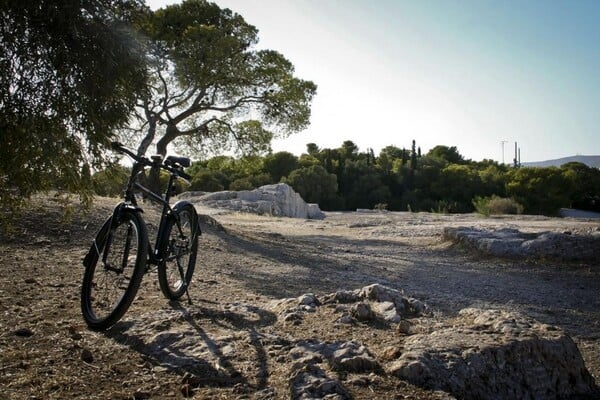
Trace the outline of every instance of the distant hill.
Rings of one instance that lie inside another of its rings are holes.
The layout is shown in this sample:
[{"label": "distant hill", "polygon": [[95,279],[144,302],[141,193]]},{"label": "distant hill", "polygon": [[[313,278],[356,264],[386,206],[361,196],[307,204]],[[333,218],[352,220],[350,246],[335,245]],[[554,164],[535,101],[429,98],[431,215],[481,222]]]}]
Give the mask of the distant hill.
[{"label": "distant hill", "polygon": [[579,162],[585,164],[590,167],[600,168],[600,155],[589,156],[579,155],[578,156],[574,156],[551,160],[535,162],[526,162],[522,163],[522,166],[529,167],[547,167],[556,166],[558,167],[564,164],[571,162]]}]

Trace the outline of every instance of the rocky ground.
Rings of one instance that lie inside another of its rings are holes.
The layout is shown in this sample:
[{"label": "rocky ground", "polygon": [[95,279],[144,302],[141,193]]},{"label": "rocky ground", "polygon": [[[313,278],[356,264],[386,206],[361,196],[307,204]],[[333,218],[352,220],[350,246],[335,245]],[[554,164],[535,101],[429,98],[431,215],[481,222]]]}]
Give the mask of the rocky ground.
[{"label": "rocky ground", "polygon": [[[79,291],[83,270],[81,261],[93,236],[117,200],[99,198],[88,213],[73,212],[65,219],[63,203],[51,197],[40,197],[11,231],[0,235],[0,399],[130,398],[267,399],[293,398],[420,399],[486,398],[490,386],[507,398],[535,393],[539,398],[592,398],[600,375],[600,269],[598,259],[519,254],[507,257],[483,251],[486,247],[458,244],[450,232],[518,232],[527,241],[547,231],[574,237],[595,237],[600,221],[525,216],[484,218],[476,215],[443,215],[424,213],[328,213],[324,220],[289,219],[202,210],[207,215],[191,295],[193,303],[169,303],[160,294],[155,270],[147,274],[135,301],[121,322],[105,333],[88,331],[79,312]],[[148,209],[145,216],[156,227],[156,210]]]}]

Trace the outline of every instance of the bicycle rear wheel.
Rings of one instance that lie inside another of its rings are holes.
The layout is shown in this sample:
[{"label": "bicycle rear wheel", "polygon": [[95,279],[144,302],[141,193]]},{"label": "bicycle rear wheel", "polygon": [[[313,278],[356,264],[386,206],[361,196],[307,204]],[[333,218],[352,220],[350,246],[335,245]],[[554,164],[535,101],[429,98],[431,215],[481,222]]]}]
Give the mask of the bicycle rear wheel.
[{"label": "bicycle rear wheel", "polygon": [[82,284],[81,301],[82,314],[88,326],[95,330],[103,330],[109,328],[121,318],[130,306],[139,288],[145,269],[148,251],[147,228],[138,212],[125,210],[121,213],[115,225],[110,217],[98,234],[84,263],[86,267]]},{"label": "bicycle rear wheel", "polygon": [[198,238],[199,234],[198,221],[196,211],[192,204],[188,203],[174,209],[173,213],[167,222],[166,226],[161,235],[161,253],[163,256],[163,261],[158,268],[158,276],[161,289],[166,298],[173,300],[179,299],[186,291],[189,285],[194,271],[198,246]]}]

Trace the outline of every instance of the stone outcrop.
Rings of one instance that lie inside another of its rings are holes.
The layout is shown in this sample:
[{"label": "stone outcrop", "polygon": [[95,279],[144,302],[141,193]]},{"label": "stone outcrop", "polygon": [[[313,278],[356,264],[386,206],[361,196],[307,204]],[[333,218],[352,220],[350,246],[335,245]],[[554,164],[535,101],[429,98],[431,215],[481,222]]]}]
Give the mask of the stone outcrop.
[{"label": "stone outcrop", "polygon": [[271,302],[269,310],[277,314],[279,319],[285,322],[300,321],[305,313],[316,312],[318,306],[322,304],[350,304],[349,308],[340,307],[338,311],[342,313],[340,323],[352,323],[356,321],[367,322],[371,320],[378,319],[391,323],[400,323],[403,319],[417,317],[430,314],[430,310],[425,303],[413,298],[406,297],[398,290],[379,284],[373,284],[353,291],[338,291],[319,298],[313,294],[305,294],[297,298],[282,299]]},{"label": "stone outcrop", "polygon": [[304,201],[301,196],[297,193],[288,185],[283,183],[266,185],[253,190],[245,191],[224,191],[211,193],[197,192],[182,193],[178,198],[185,198],[194,203],[200,203],[205,206],[234,211],[246,212],[264,215],[311,219],[321,219],[325,218],[325,214],[320,210],[317,204],[309,204]]},{"label": "stone outcrop", "polygon": [[[591,398],[598,395],[597,389],[576,345],[563,331],[513,312],[470,308],[460,311],[457,317],[443,319],[427,317],[432,314],[423,302],[403,295],[401,291],[379,284],[374,284],[352,291],[340,291],[323,296],[308,293],[294,298],[275,300],[261,306],[238,302],[221,304],[214,307],[198,306],[159,310],[140,315],[130,322],[117,324],[110,334],[117,342],[133,347],[153,362],[151,366],[158,372],[166,370],[183,371],[182,394],[191,397],[200,387],[216,385],[230,386],[235,393],[251,392],[252,378],[266,378],[271,362],[285,369],[288,377],[287,396],[268,387],[262,388],[266,398],[319,399],[350,399],[353,385],[366,385],[384,377],[394,377],[430,394],[427,398],[488,399],[538,399]],[[343,314],[334,327],[339,323],[360,324],[364,331],[373,321],[386,346],[373,352],[367,347],[374,345],[356,340],[327,340],[317,337],[307,339],[305,330],[295,338],[289,335],[290,327],[286,326],[287,333],[261,332],[257,327],[300,322],[309,313],[318,317],[321,311]],[[202,328],[202,320],[218,321],[209,333]],[[92,362],[95,356],[82,354],[83,362]]]},{"label": "stone outcrop", "polygon": [[556,328],[535,322],[520,315],[497,310],[485,310],[470,308],[461,311],[456,319],[438,327],[429,333],[410,336],[405,341],[400,357],[385,367],[390,374],[425,388],[446,391],[460,399],[561,399],[570,397],[591,395],[595,389],[593,378],[586,369],[579,350],[571,338]]},{"label": "stone outcrop", "polygon": [[353,341],[328,343],[315,340],[299,341],[289,354],[292,361],[292,372],[290,382],[290,389],[293,399],[350,399],[351,397],[337,377],[326,371],[331,370],[338,372],[365,373],[381,369],[378,362],[366,347]]},{"label": "stone outcrop", "polygon": [[600,231],[586,234],[575,234],[571,232],[556,232],[524,233],[516,229],[507,228],[494,230],[488,230],[465,227],[452,228],[446,227],[443,234],[445,239],[489,255],[512,258],[524,257],[537,258],[550,258],[562,260],[600,260]]}]

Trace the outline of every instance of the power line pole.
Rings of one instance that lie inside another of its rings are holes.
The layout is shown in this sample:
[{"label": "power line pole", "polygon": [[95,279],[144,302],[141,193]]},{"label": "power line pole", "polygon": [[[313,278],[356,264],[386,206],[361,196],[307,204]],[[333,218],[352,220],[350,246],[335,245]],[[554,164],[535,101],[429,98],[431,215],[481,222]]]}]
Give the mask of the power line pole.
[{"label": "power line pole", "polygon": [[501,140],[501,144],[502,152],[502,162],[503,166],[505,162],[504,153],[505,155],[504,151],[504,147],[505,143],[509,143],[509,141],[503,140]]}]

